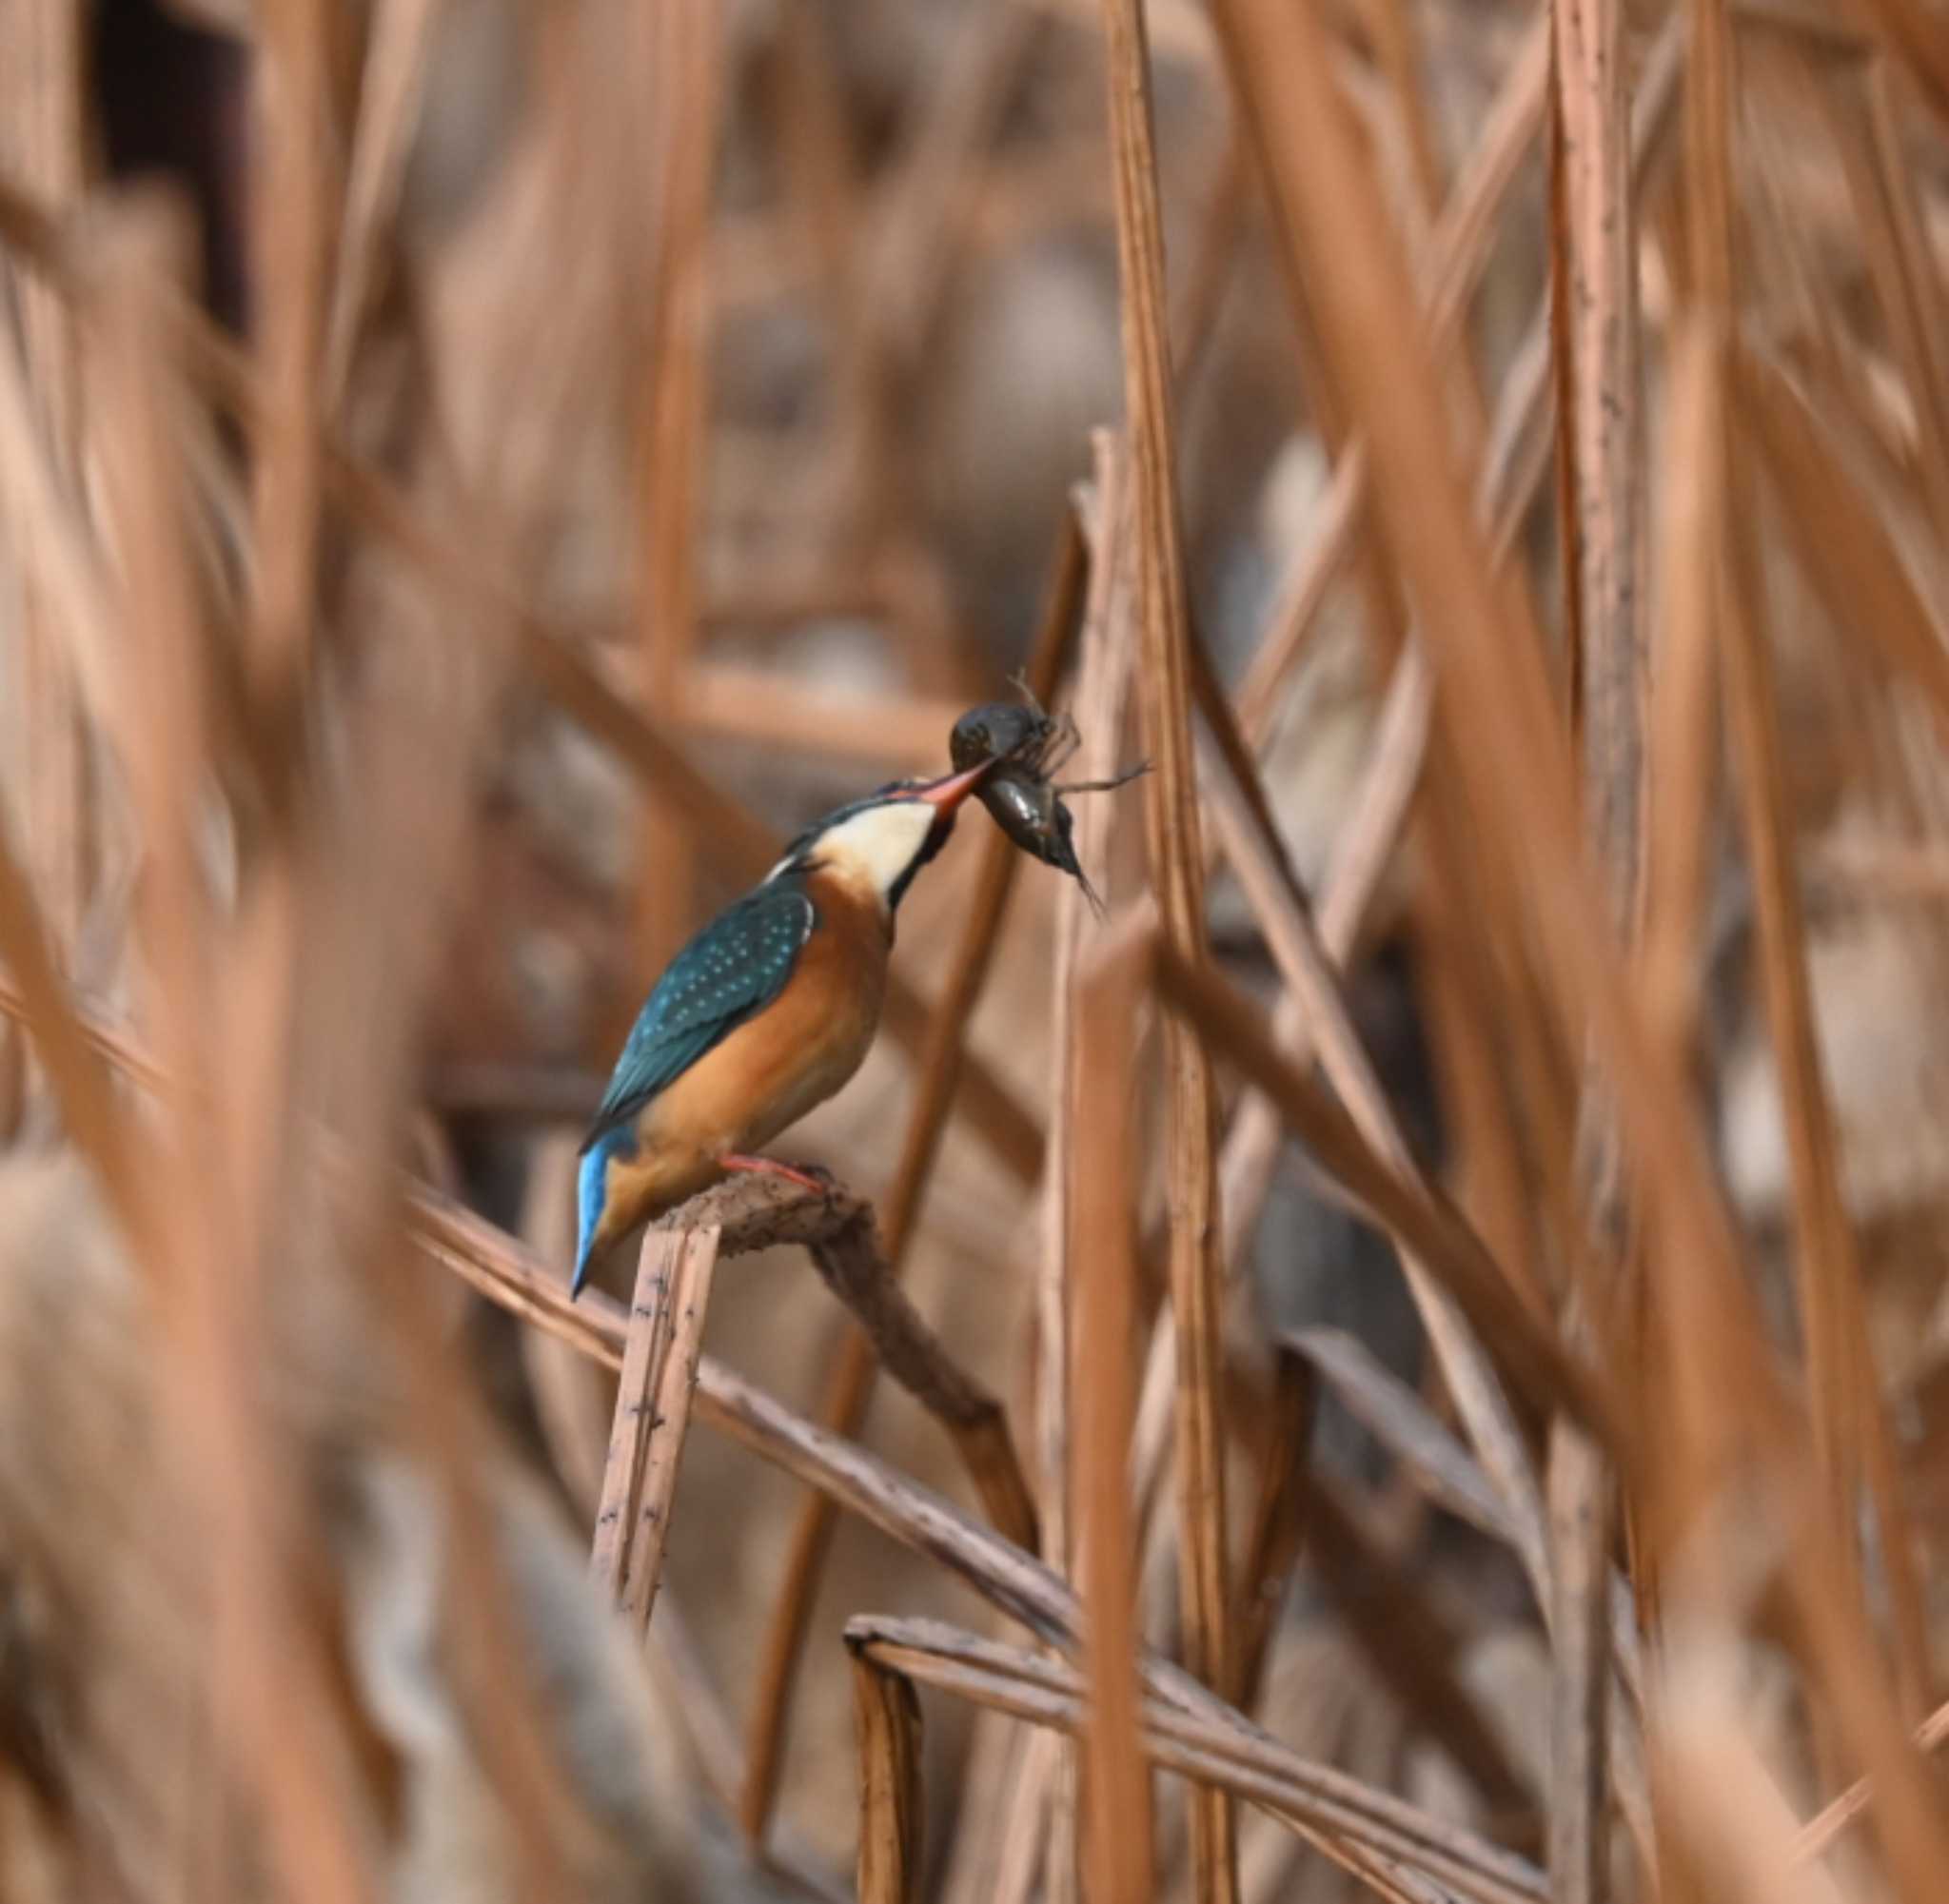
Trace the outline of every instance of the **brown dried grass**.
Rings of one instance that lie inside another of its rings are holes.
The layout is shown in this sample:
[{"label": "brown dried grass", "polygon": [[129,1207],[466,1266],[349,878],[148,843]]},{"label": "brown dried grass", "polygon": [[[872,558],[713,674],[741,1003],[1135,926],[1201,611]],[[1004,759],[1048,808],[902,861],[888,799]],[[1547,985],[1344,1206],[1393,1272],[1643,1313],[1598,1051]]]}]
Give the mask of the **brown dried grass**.
[{"label": "brown dried grass", "polygon": [[[1924,6],[1877,0],[1857,31],[1762,0],[1295,8],[1279,0],[782,10],[292,2],[251,11],[253,158],[232,151],[220,200],[251,262],[247,343],[204,315],[183,212],[105,175],[79,0],[26,0],[0,83],[0,1135],[78,1157],[63,1222],[27,1164],[0,1166],[0,1352],[74,1380],[0,1401],[0,1887],[19,1896],[443,1895],[837,1894],[876,1896],[1241,1899],[1295,1869],[1314,1897],[1933,1900],[1949,1850],[1939,1787],[1945,1341],[1930,1266],[1949,1227],[1949,1142],[1928,1128],[1897,1212],[1852,1191],[1873,1169],[1838,1006],[1949,1079],[1935,994],[1843,998],[1848,946],[1894,935],[1918,974],[1942,969],[1949,599],[1944,64]],[[1141,743],[1157,771],[1077,831],[1112,913],[1099,926],[992,834],[932,870],[905,909],[885,1051],[805,1133],[882,1212],[849,1336],[795,1259],[717,1272],[715,1227],[664,1245],[695,1301],[565,1302],[566,1171],[538,1171],[517,1240],[480,1210],[560,1141],[659,958],[821,801],[942,758],[954,709],[997,693],[1042,591],[1031,678],[1086,711],[1093,773]],[[1311,1317],[1290,1343],[1255,1304],[1312,1240],[1272,1200],[1289,1137],[1322,1190],[1386,1239],[1427,1332],[1426,1370]],[[366,1639],[371,1586],[330,1474],[427,1489],[426,1679],[443,1756]],[[1372,949],[1406,924],[1439,1079],[1442,1155],[1427,1155],[1359,1010]],[[1359,740],[1322,812],[1295,793],[1276,730],[1351,651]],[[1281,1668],[1339,1624],[1370,1669],[1290,1709]],[[1061,402],[1120,348],[1124,425],[1095,455]],[[1290,534],[1273,524],[1270,444],[1319,452],[1321,488]],[[1541,1705],[1473,1663],[1513,1634],[1549,1660]],[[1350,1470],[1321,1431],[1323,1394],[1367,1427],[1380,1465]],[[880,1358],[951,1429],[867,1408]],[[1276,581],[1245,612],[1217,584],[1241,542]],[[426,1130],[478,1160],[464,1185],[425,1180]],[[522,1506],[548,1470],[588,1529]],[[1547,1779],[1526,1778],[1520,1726],[1548,1737]],[[1453,1777],[1424,1789],[1410,1745],[1433,1743]],[[606,1783],[591,1737],[638,1742]],[[442,1079],[495,1080],[456,1114]]]}]

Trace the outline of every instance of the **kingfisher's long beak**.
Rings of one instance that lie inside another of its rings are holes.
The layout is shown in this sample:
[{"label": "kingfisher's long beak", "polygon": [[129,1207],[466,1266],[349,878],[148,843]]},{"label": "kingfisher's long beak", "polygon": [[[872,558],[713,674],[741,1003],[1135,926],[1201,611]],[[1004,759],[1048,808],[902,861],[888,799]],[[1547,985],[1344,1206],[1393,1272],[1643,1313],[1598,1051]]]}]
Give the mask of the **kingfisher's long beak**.
[{"label": "kingfisher's long beak", "polygon": [[942,818],[952,817],[957,809],[997,764],[997,757],[989,757],[972,768],[927,784],[915,790],[916,796],[930,803]]}]

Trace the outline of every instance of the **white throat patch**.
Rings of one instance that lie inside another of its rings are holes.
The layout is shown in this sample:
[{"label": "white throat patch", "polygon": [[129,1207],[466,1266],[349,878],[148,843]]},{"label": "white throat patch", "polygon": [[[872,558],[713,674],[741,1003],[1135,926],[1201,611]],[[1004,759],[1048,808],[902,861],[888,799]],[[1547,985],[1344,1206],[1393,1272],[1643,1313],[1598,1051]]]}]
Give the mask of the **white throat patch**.
[{"label": "white throat patch", "polygon": [[920,854],[935,822],[935,811],[929,802],[916,799],[877,804],[851,816],[820,837],[815,853],[835,873],[870,887],[884,906],[891,893]]}]

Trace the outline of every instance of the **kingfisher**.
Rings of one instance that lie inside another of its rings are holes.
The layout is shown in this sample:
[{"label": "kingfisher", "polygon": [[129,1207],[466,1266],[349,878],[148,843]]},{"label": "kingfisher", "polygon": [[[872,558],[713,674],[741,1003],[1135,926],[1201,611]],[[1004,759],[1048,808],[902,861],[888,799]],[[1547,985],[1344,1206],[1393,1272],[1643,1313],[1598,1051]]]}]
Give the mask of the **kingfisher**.
[{"label": "kingfisher", "polygon": [[636,1019],[580,1154],[578,1247],[571,1295],[579,1295],[592,1268],[620,1238],[733,1171],[765,1171],[819,1190],[816,1179],[756,1152],[846,1084],[865,1058],[879,1020],[897,907],[915,875],[946,845],[958,809],[997,763],[988,760],[934,780],[896,782],[826,815],[796,838],[763,880],[698,932],[671,960]]}]

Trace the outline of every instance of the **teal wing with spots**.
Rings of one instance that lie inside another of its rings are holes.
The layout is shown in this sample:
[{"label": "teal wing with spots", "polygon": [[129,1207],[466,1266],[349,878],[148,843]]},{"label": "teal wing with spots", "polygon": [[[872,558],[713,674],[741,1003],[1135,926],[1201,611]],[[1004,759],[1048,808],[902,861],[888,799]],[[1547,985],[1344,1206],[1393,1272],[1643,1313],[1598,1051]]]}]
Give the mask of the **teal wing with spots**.
[{"label": "teal wing with spots", "polygon": [[727,909],[679,952],[645,1002],[625,1044],[581,1150],[586,1153],[604,1133],[623,1124],[732,1032],[775,1001],[786,986],[817,919],[811,896],[795,885],[766,884]]}]

